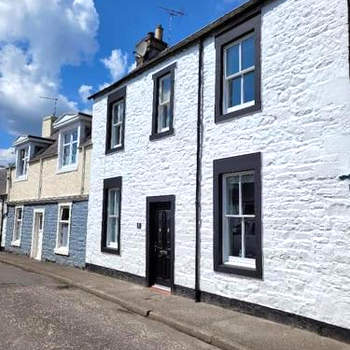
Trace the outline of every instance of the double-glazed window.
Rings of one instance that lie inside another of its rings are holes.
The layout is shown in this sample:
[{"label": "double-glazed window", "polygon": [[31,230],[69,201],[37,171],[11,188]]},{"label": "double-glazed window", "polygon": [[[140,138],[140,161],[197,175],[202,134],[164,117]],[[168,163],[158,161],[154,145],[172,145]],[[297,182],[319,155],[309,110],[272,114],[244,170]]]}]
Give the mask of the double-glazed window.
[{"label": "double-glazed window", "polygon": [[124,148],[125,121],[126,89],[125,87],[108,96],[107,120],[106,139],[106,154],[115,152]]},{"label": "double-glazed window", "polygon": [[22,178],[26,177],[28,169],[29,153],[29,147],[23,147],[18,150],[17,155],[16,177],[17,178]]},{"label": "double-glazed window", "polygon": [[104,179],[104,189],[103,212],[102,230],[101,249],[104,252],[119,254],[120,250],[120,243],[121,201],[122,179],[121,177]]},{"label": "double-glazed window", "polygon": [[176,64],[174,64],[153,75],[154,85],[153,110],[152,123],[152,133],[150,137],[150,140],[173,134],[174,102],[174,81]]},{"label": "double-glazed window", "polygon": [[261,23],[260,14],[242,24],[231,29],[216,37],[216,96],[215,100],[216,104],[215,119],[218,122],[237,116],[250,113],[259,110],[261,107],[260,56],[260,29]]},{"label": "double-glazed window", "polygon": [[57,236],[55,253],[57,254],[68,255],[69,249],[69,239],[71,223],[71,208],[72,206],[70,202],[69,204],[60,204],[58,208],[58,223]]},{"label": "double-glazed window", "polygon": [[61,168],[65,168],[74,166],[77,164],[78,150],[78,129],[76,128],[62,133],[61,136],[61,157],[60,162]]},{"label": "double-glazed window", "polygon": [[14,223],[13,234],[12,241],[12,245],[16,246],[20,246],[22,228],[23,214],[23,207],[17,207],[15,208]]},{"label": "double-glazed window", "polygon": [[214,242],[214,268],[216,271],[233,273],[255,277],[262,277],[262,269],[261,232],[261,182],[260,178],[261,166],[261,157],[259,153],[224,159],[214,161],[214,231],[215,235]]}]

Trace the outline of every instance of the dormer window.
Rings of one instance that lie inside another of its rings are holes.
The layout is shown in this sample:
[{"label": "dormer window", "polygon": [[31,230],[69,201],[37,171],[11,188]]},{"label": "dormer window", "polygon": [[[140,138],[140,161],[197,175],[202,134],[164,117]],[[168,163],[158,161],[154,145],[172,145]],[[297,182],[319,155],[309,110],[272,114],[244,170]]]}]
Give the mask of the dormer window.
[{"label": "dormer window", "polygon": [[61,168],[71,167],[76,165],[77,164],[78,142],[78,130],[77,128],[62,133],[61,138],[61,158],[60,160]]},{"label": "dormer window", "polygon": [[26,147],[20,148],[17,153],[16,178],[19,179],[26,178],[27,174],[29,157],[29,148],[28,146]]}]

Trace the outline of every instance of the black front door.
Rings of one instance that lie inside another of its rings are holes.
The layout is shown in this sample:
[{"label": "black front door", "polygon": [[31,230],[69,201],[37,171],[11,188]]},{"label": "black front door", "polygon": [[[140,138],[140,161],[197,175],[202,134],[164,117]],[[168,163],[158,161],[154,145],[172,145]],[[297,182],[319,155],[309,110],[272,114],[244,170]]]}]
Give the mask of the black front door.
[{"label": "black front door", "polygon": [[170,287],[171,285],[172,251],[171,247],[172,241],[172,223],[173,217],[169,202],[163,203],[154,203],[151,207],[149,220],[150,224],[149,230],[150,240],[149,255],[150,253],[150,284],[158,284]]}]

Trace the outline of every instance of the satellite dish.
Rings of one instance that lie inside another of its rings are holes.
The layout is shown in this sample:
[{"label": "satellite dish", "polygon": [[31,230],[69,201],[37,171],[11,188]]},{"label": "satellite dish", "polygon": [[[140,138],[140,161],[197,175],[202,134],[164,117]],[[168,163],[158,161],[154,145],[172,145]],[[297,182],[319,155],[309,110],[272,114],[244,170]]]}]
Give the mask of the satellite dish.
[{"label": "satellite dish", "polygon": [[136,53],[138,56],[139,57],[144,57],[147,51],[147,42],[143,40],[137,44],[136,47]]}]

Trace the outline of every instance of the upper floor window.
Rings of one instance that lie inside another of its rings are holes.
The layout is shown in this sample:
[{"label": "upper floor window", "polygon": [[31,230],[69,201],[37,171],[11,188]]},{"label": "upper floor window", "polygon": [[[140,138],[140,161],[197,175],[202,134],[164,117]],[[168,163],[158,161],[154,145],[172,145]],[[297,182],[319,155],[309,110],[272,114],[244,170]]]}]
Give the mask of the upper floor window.
[{"label": "upper floor window", "polygon": [[224,159],[214,161],[214,268],[216,271],[232,273],[254,277],[262,277],[261,219],[261,181],[260,177],[261,169],[261,158],[260,153],[256,153]]},{"label": "upper floor window", "polygon": [[114,93],[108,96],[107,120],[106,139],[106,154],[115,152],[124,148],[125,121],[126,97],[126,87],[120,89]]},{"label": "upper floor window", "polygon": [[253,112],[259,110],[261,107],[260,88],[261,84],[260,79],[260,16],[256,16],[240,25],[220,35],[216,38],[216,57],[217,61],[216,78],[216,107],[215,118],[216,122],[222,121],[237,116]]},{"label": "upper floor window", "polygon": [[175,70],[176,64],[174,64],[153,75],[154,85],[153,111],[152,124],[152,135],[150,136],[150,140],[159,138],[168,135],[173,134],[174,100],[174,84]]},{"label": "upper floor window", "polygon": [[60,137],[61,142],[60,157],[60,168],[70,168],[76,166],[78,162],[78,146],[79,142],[78,137],[78,128],[75,128],[64,132],[63,131]]},{"label": "upper floor window", "polygon": [[29,153],[29,147],[25,147],[18,150],[17,155],[16,175],[17,178],[21,178],[26,177],[28,169]]},{"label": "upper floor window", "polygon": [[121,202],[122,180],[121,176],[116,178],[104,179],[104,190],[103,213],[102,228],[101,251],[110,253],[119,254],[120,250],[120,237],[121,215]]}]

